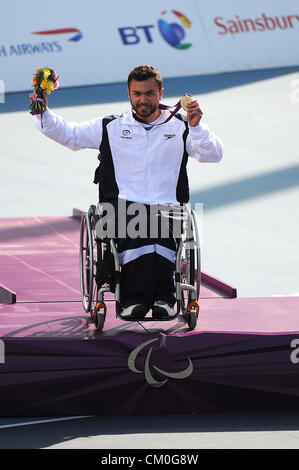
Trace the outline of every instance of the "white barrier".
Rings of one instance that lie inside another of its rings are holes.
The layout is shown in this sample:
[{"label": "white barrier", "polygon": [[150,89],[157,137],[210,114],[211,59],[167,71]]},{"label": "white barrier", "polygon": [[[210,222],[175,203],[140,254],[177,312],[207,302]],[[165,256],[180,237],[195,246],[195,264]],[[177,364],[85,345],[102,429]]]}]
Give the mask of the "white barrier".
[{"label": "white barrier", "polygon": [[125,81],[128,74],[135,65],[149,63],[157,66],[165,78],[252,69],[298,65],[297,47],[299,31],[299,9],[297,0],[274,1],[264,0],[253,0],[249,2],[234,0],[202,2],[198,0],[183,3],[173,0],[142,2],[135,0],[124,2],[113,0],[104,3],[85,0],[83,6],[79,2],[52,0],[50,7],[36,13],[36,2],[29,0],[23,3],[16,0],[11,0],[1,5],[0,26],[0,79],[6,83],[6,92],[29,90],[31,86],[30,79],[37,67],[47,65],[59,73],[61,87],[67,87]]},{"label": "white barrier", "polygon": [[4,81],[0,79],[0,103],[5,103],[5,85]]}]

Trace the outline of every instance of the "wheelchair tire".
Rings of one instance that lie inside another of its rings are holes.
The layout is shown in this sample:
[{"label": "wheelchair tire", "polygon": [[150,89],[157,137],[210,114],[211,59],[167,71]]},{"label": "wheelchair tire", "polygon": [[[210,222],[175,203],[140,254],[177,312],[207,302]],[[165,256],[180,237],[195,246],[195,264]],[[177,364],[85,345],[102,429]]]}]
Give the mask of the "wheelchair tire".
[{"label": "wheelchair tire", "polygon": [[194,330],[197,324],[197,320],[198,318],[196,312],[190,312],[190,314],[188,316],[187,322],[190,330]]},{"label": "wheelchair tire", "polygon": [[197,223],[195,211],[191,211],[192,220],[194,235],[194,246],[191,251],[190,262],[190,277],[191,283],[196,289],[197,296],[196,300],[199,299],[201,283],[201,265],[200,244],[198,227]]},{"label": "wheelchair tire", "polygon": [[95,325],[98,331],[102,331],[105,322],[106,314],[107,313],[96,312],[95,319]]},{"label": "wheelchair tire", "polygon": [[92,205],[88,212],[82,214],[80,230],[80,273],[81,295],[83,308],[87,312],[91,312],[93,308],[93,300],[95,293],[95,272],[94,274],[95,266],[94,251],[95,245],[94,240],[92,223],[93,211]]},{"label": "wheelchair tire", "polygon": [[[201,281],[201,273],[200,250],[199,235],[196,217],[194,210],[190,212],[191,217],[192,237],[190,240],[186,238],[186,245],[184,251],[184,257],[182,260],[181,269],[181,273],[184,273],[184,278],[186,283],[192,285],[196,290],[196,300],[200,299],[199,298]],[[181,304],[181,309],[183,314],[186,315],[187,305],[191,302],[191,297],[190,293],[185,297],[182,291]]]}]

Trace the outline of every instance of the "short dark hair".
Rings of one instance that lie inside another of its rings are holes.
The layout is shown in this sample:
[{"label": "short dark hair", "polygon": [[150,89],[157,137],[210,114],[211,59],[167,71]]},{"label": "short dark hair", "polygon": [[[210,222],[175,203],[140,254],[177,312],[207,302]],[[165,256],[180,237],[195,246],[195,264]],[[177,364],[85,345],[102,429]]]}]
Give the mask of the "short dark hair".
[{"label": "short dark hair", "polygon": [[130,90],[130,82],[133,80],[142,81],[146,80],[150,78],[154,78],[158,85],[160,90],[162,89],[162,78],[161,74],[157,68],[153,66],[149,65],[139,65],[141,66],[137,66],[129,73],[127,84],[128,82],[128,87]]}]

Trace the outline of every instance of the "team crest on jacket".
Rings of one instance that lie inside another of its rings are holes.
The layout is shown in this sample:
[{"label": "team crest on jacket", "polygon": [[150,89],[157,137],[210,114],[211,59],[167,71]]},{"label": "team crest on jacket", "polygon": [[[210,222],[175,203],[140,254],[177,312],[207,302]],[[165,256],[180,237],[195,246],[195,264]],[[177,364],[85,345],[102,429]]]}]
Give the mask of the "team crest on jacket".
[{"label": "team crest on jacket", "polygon": [[122,133],[121,138],[130,139],[132,139],[131,134],[130,136],[131,132],[131,131],[127,129],[123,129],[125,130],[122,130]]}]

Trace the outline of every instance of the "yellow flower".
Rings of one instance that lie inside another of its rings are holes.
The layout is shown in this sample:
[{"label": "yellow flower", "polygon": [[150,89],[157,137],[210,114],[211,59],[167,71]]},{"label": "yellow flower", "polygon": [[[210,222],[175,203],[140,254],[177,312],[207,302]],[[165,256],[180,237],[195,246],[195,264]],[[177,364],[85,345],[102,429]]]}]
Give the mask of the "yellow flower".
[{"label": "yellow flower", "polygon": [[45,69],[44,72],[44,78],[47,79],[51,73],[49,69]]},{"label": "yellow flower", "polygon": [[43,79],[40,85],[40,86],[42,89],[46,89],[47,87],[48,82],[47,81],[46,79]]},{"label": "yellow flower", "polygon": [[54,83],[51,81],[49,81],[47,85],[47,89],[46,90],[49,95],[53,90],[54,92]]},{"label": "yellow flower", "polygon": [[43,79],[40,85],[40,87],[44,90],[46,90],[49,95],[54,89],[54,83],[52,81],[48,81],[45,79]]}]

